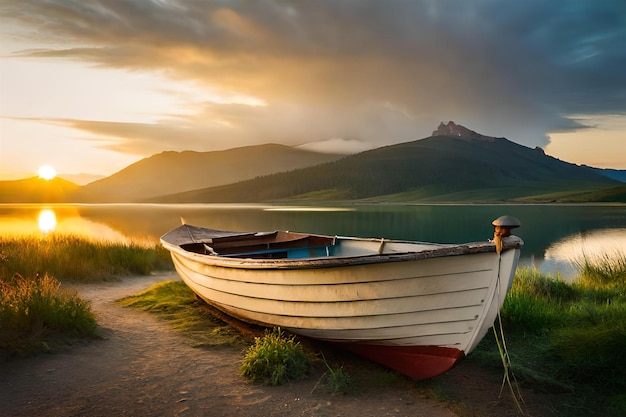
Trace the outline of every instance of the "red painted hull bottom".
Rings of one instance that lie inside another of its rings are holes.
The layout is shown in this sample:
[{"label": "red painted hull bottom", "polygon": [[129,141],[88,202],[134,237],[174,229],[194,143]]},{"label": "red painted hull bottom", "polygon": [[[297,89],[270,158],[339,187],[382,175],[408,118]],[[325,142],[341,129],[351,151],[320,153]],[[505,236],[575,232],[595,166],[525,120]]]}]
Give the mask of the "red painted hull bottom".
[{"label": "red painted hull bottom", "polygon": [[393,369],[414,379],[427,379],[435,377],[444,373],[451,369],[456,363],[465,357],[464,352],[458,349],[452,348],[433,346],[391,346],[342,343],[337,345],[344,349],[351,351],[359,355]]}]

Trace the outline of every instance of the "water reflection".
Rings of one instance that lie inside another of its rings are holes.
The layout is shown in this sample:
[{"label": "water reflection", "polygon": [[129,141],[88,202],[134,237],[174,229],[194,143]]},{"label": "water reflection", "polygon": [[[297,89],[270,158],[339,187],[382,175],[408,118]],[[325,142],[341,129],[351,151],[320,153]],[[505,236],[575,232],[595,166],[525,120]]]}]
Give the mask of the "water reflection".
[{"label": "water reflection", "polygon": [[40,211],[38,218],[38,226],[40,231],[44,233],[50,233],[55,229],[57,222],[56,216],[54,211],[50,209],[44,209]]},{"label": "water reflection", "polygon": [[110,225],[105,222],[83,216],[80,209],[74,206],[56,205],[52,207],[36,205],[13,206],[6,205],[0,209],[0,237],[5,236],[39,236],[68,235],[77,236],[88,240],[97,241],[143,244],[153,245],[159,240],[153,236],[144,236],[136,234],[128,234],[116,229],[116,225]]},{"label": "water reflection", "polygon": [[626,228],[617,228],[615,229],[609,229],[595,230],[568,236],[556,242],[547,248],[545,255],[546,259],[554,258],[568,260],[595,259],[602,257],[606,254],[610,254],[619,253],[626,254]]},{"label": "water reflection", "polygon": [[540,265],[536,265],[540,271],[560,271],[565,278],[572,278],[577,272],[576,265],[583,263],[585,261],[592,263],[609,261],[614,258],[618,258],[626,256],[626,228],[612,228],[610,229],[600,229],[577,233],[565,237],[553,243],[546,248],[543,261]]},{"label": "water reflection", "polygon": [[[0,239],[5,236],[72,234],[95,240],[156,244],[162,234],[181,224],[181,217],[191,224],[226,230],[256,231],[287,230],[335,235],[356,236],[452,243],[487,240],[493,236],[492,220],[506,214],[519,218],[523,225],[514,232],[525,241],[520,265],[537,267],[541,272],[552,274],[558,272],[567,278],[577,275],[570,261],[579,254],[606,253],[618,249],[626,254],[626,205],[571,206],[521,205],[388,205],[334,204],[330,206],[317,205],[219,204],[0,204]],[[42,214],[47,209],[54,214],[55,223],[50,214]]]}]

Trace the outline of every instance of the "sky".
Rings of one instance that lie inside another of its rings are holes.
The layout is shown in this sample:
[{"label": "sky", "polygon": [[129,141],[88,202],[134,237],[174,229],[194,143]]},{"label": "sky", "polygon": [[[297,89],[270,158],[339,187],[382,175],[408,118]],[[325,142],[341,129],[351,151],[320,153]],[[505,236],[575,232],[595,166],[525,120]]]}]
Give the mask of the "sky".
[{"label": "sky", "polygon": [[604,168],[626,169],[626,8],[625,0],[475,0],[316,0],[220,0],[0,0],[0,181],[35,176],[40,165],[50,164],[60,173],[108,176],[139,160],[164,151],[211,151],[265,143],[278,143],[321,151],[349,153],[429,137],[441,122],[451,121],[488,136],[503,137],[531,148],[542,147],[548,155],[570,162]]}]

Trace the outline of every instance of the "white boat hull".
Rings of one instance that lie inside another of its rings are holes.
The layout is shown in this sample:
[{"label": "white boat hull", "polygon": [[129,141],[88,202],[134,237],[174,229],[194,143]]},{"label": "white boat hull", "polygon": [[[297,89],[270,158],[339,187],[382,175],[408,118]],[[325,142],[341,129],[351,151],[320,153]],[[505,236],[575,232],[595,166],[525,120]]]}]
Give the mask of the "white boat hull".
[{"label": "white boat hull", "polygon": [[[221,257],[190,252],[177,245],[163,241],[163,245],[170,251],[177,271],[183,280],[197,295],[224,312],[243,321],[271,327],[277,326],[296,334],[321,340],[339,343],[369,357],[367,353],[373,351],[373,359],[378,360],[377,350],[394,349],[398,352],[419,347],[455,358],[450,366],[459,358],[471,352],[491,327],[511,285],[520,253],[521,239],[511,235],[507,242],[508,248],[498,255],[490,243],[475,244],[476,250],[458,250],[452,246],[432,246],[425,252],[405,252],[412,245],[405,242],[400,245],[401,252],[394,252],[393,240],[389,245],[390,251],[367,255],[274,260]],[[431,371],[398,370],[416,378],[430,377]],[[355,240],[345,244],[351,247],[360,242]]]}]

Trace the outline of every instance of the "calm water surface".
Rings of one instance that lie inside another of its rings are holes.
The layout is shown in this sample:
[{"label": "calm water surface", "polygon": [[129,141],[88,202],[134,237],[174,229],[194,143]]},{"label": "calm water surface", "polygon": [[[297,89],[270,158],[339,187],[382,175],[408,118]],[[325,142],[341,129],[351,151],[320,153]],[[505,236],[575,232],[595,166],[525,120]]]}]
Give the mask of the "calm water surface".
[{"label": "calm water surface", "polygon": [[439,242],[444,243],[458,243],[490,239],[493,234],[491,220],[508,213],[520,219],[522,226],[514,232],[526,242],[522,255],[522,264],[534,266],[543,272],[553,273],[559,272],[568,279],[575,275],[574,261],[581,258],[615,254],[626,254],[626,205],[359,205],[325,206],[231,205],[200,204],[162,205],[154,204],[72,205],[9,204],[0,206],[0,237],[12,235],[45,236],[58,233],[78,234],[89,238],[128,242],[156,242],[161,235],[180,224],[182,217],[187,223],[220,229],[253,231],[278,229],[336,235],[350,235]]}]

